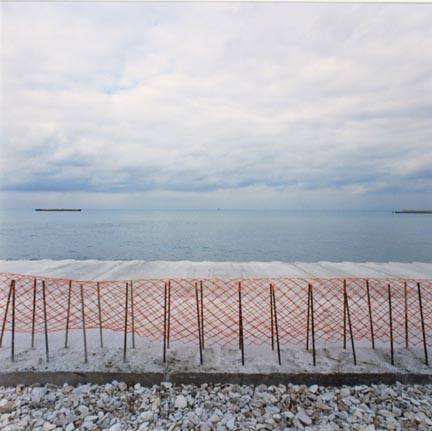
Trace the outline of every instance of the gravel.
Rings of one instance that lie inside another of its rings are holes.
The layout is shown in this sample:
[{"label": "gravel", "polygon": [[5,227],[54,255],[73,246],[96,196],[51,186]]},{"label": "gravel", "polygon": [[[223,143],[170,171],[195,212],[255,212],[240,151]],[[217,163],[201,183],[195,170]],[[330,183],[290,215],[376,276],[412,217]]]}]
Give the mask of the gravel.
[{"label": "gravel", "polygon": [[403,429],[432,430],[432,385],[364,385],[349,387],[325,387],[314,385],[245,386],[226,384],[181,385],[177,386],[167,382],[148,388],[138,384],[129,387],[124,383],[115,381],[109,384],[101,385],[86,384],[75,387],[66,384],[60,387],[52,385],[32,386],[0,387],[0,430],[18,430],[107,430],[111,431],[156,429],[161,430],[270,430],[274,429],[289,430],[299,429],[314,430],[398,430]]}]

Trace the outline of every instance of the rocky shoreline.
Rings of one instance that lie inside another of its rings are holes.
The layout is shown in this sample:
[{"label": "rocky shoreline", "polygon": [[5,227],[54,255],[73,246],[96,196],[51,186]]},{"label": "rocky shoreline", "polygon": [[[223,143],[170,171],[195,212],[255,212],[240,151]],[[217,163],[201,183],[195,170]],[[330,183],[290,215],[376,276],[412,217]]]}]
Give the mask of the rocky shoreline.
[{"label": "rocky shoreline", "polygon": [[370,385],[331,387],[296,385],[260,386],[221,385],[204,384],[200,386],[186,385],[176,386],[168,382],[146,388],[138,384],[129,387],[124,383],[115,381],[109,384],[101,385],[88,384],[75,386],[34,385],[30,386],[0,387],[0,429],[13,431],[33,429],[42,431],[59,430],[72,431],[76,429],[120,431],[125,430],[187,430],[194,429],[202,431],[218,430],[292,430],[297,429],[318,430],[358,430],[369,431],[381,429],[392,430],[410,429],[415,430],[432,430],[432,385]]}]

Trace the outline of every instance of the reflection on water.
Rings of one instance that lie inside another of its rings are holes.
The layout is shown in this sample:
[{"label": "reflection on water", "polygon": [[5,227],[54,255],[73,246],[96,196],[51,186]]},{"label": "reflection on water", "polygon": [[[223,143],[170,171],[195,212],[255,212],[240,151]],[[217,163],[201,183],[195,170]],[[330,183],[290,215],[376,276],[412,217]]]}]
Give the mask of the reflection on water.
[{"label": "reflection on water", "polygon": [[320,260],[345,261],[432,261],[432,215],[419,215],[411,214],[397,215],[390,212],[274,211],[193,211],[85,210],[80,213],[63,213],[35,212],[31,210],[3,210],[0,214],[0,259],[38,259],[42,258],[61,259],[119,259],[219,261],[315,261]]}]

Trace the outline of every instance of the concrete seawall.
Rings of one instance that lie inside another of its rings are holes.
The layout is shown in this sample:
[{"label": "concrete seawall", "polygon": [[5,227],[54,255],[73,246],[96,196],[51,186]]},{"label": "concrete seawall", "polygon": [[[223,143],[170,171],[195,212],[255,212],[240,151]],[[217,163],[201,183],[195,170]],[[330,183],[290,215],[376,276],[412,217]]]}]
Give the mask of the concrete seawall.
[{"label": "concrete seawall", "polygon": [[5,272],[86,280],[118,280],[142,278],[164,278],[168,277],[209,278],[216,277],[225,278],[248,277],[357,277],[432,278],[432,262],[414,262],[410,263],[390,262],[384,263],[366,262],[213,262],[169,261],[143,261],[139,260],[127,261],[75,260],[0,260],[0,272]]},{"label": "concrete seawall", "polygon": [[333,386],[369,384],[393,384],[397,382],[405,384],[432,384],[432,375],[409,373],[335,373],[328,374],[318,373],[309,373],[293,374],[283,373],[263,374],[257,373],[253,374],[245,373],[208,373],[204,372],[186,373],[138,373],[86,372],[62,371],[54,372],[32,371],[0,373],[0,386],[15,386],[19,384],[31,385],[36,384],[49,384],[62,385],[66,383],[73,385],[89,383],[100,384],[110,383],[115,380],[132,385],[139,383],[143,386],[150,386],[158,384],[164,381],[169,381],[176,384],[192,384],[199,385],[205,383],[224,383],[254,385],[264,384],[268,385],[289,384],[317,384],[323,386]]}]

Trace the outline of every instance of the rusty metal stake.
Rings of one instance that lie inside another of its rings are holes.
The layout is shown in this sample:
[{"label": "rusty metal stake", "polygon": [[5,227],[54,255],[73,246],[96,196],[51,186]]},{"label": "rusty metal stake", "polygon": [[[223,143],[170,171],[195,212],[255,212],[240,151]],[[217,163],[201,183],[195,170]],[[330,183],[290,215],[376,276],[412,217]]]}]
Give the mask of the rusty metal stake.
[{"label": "rusty metal stake", "polygon": [[100,347],[103,348],[103,332],[102,315],[101,302],[100,289],[100,285],[98,281],[97,286],[97,293],[98,311],[99,323],[100,343]]},{"label": "rusty metal stake", "polygon": [[307,297],[308,295],[307,302],[307,323],[306,346],[306,350],[309,350],[309,336],[310,318],[310,284],[308,284]]},{"label": "rusty metal stake", "polygon": [[14,362],[15,350],[15,311],[16,305],[15,301],[16,297],[15,280],[12,280],[11,284],[12,292],[12,317],[11,346],[11,361]]},{"label": "rusty metal stake", "polygon": [[405,280],[404,285],[404,301],[405,321],[405,346],[407,350],[409,348],[409,344],[408,317],[408,294],[407,283]]},{"label": "rusty metal stake", "polygon": [[35,327],[36,307],[36,294],[37,284],[37,280],[38,279],[34,278],[33,289],[33,294],[32,313],[32,321],[31,340],[31,348],[34,348],[35,332]]},{"label": "rusty metal stake", "polygon": [[71,298],[72,286],[72,282],[73,281],[69,280],[68,294],[67,305],[66,325],[65,336],[65,348],[69,347],[68,346],[69,325],[70,321]]},{"label": "rusty metal stake", "polygon": [[133,287],[133,283],[131,280],[130,284],[131,304],[131,315],[132,335],[132,348],[135,349],[135,328],[134,309],[134,300]]},{"label": "rusty metal stake", "polygon": [[129,291],[129,286],[127,282],[126,281],[125,301],[125,312],[124,331],[124,340],[123,357],[123,361],[126,362],[127,340],[127,336],[128,316],[128,311],[129,301],[128,297]]},{"label": "rusty metal stake", "polygon": [[241,286],[241,282],[238,283],[238,288],[239,308],[239,345],[241,352],[242,361],[242,365],[244,365],[245,361],[244,353],[243,324],[242,307]]},{"label": "rusty metal stake", "polygon": [[[346,349],[346,340],[347,336],[346,331],[346,324],[347,324],[346,320],[347,320],[346,312],[345,299],[344,301],[344,306],[343,325],[343,349]],[[344,292],[346,289],[346,281],[344,278],[343,282],[343,286]]]},{"label": "rusty metal stake", "polygon": [[80,288],[81,303],[82,319],[83,338],[84,350],[84,363],[88,363],[87,346],[86,332],[85,317],[85,310],[84,297],[83,286],[81,283]]},{"label": "rusty metal stake", "polygon": [[202,346],[203,350],[205,348],[204,337],[204,310],[203,291],[203,283],[201,279],[200,284],[200,290],[201,308],[201,330]]},{"label": "rusty metal stake", "polygon": [[346,312],[350,334],[352,350],[353,354],[354,365],[357,365],[356,355],[355,348],[354,340],[351,322],[349,306],[347,291],[346,286],[344,288],[344,301],[346,309]]},{"label": "rusty metal stake", "polygon": [[201,366],[203,364],[202,345],[201,327],[200,316],[200,310],[198,294],[198,286],[196,282],[195,284],[195,290],[196,302],[197,316],[198,332],[199,344],[200,362]]},{"label": "rusty metal stake", "polygon": [[167,349],[171,348],[170,347],[170,324],[171,318],[170,320],[171,314],[171,280],[168,281],[167,302],[168,300],[167,307],[168,307],[167,312],[168,313],[167,318]]},{"label": "rusty metal stake", "polygon": [[389,315],[390,335],[390,339],[391,359],[391,364],[394,365],[394,355],[393,336],[393,329],[392,310],[392,306],[391,287],[389,283],[388,285],[388,293],[389,311]]},{"label": "rusty metal stake", "polygon": [[47,309],[46,304],[46,291],[45,280],[43,280],[42,283],[42,291],[43,301],[44,321],[45,342],[46,358],[47,362],[49,362],[49,350],[48,329]]},{"label": "rusty metal stake", "polygon": [[164,320],[163,339],[163,361],[165,364],[166,360],[166,345],[167,325],[167,284],[165,281],[164,286]]},{"label": "rusty metal stake", "polygon": [[2,343],[5,329],[8,312],[10,301],[10,300],[12,293],[12,281],[11,283],[8,295],[5,312],[3,320],[1,333],[0,338],[0,348],[2,345]]},{"label": "rusty metal stake", "polygon": [[277,350],[278,354],[278,361],[280,366],[281,364],[281,356],[279,338],[278,326],[277,313],[276,302],[275,289],[273,285],[269,285],[271,286],[272,296],[272,302],[274,310],[273,311],[274,317],[274,321],[276,337]]},{"label": "rusty metal stake", "polygon": [[373,322],[372,312],[371,301],[369,285],[369,280],[366,280],[367,299],[368,303],[369,319],[370,324],[370,328],[371,338],[372,348],[375,349],[374,329]]},{"label": "rusty metal stake", "polygon": [[418,282],[417,285],[419,304],[420,313],[421,321],[422,331],[424,350],[425,360],[425,364],[429,366],[428,356],[427,343],[426,336],[424,319],[422,302],[421,289],[420,282]]},{"label": "rusty metal stake", "polygon": [[271,347],[273,351],[274,349],[274,328],[273,309],[273,298],[272,289],[272,285],[271,282],[269,286],[270,296],[270,313],[271,323]]},{"label": "rusty metal stake", "polygon": [[311,320],[312,338],[313,358],[313,365],[316,366],[316,357],[315,340],[315,336],[314,317],[314,309],[313,292],[313,288],[311,284],[309,284],[310,300],[310,304],[311,310],[310,315],[311,313]]}]

